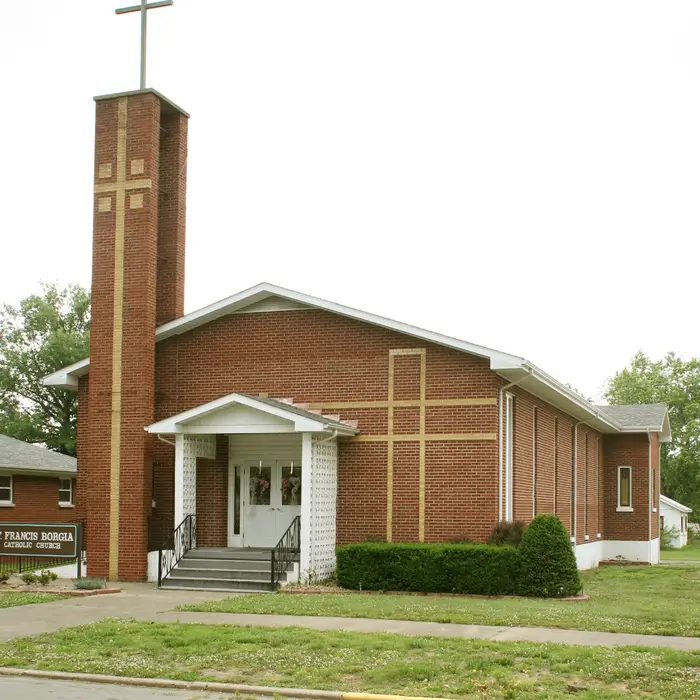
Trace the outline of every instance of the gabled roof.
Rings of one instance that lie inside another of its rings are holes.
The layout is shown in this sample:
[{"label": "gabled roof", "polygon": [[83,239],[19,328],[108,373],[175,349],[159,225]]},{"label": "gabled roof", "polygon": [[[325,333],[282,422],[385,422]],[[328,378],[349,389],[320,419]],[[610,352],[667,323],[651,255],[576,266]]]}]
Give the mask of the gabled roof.
[{"label": "gabled roof", "polygon": [[692,509],[669,498],[661,494],[660,494],[659,498],[661,503],[675,509],[685,513],[689,513],[692,512]]},{"label": "gabled roof", "polygon": [[153,424],[145,428],[147,432],[158,434],[171,434],[201,432],[211,432],[210,424],[217,426],[217,432],[226,433],[239,432],[237,427],[245,427],[241,432],[251,433],[250,411],[244,412],[242,416],[236,416],[230,412],[237,408],[252,409],[253,415],[266,414],[272,419],[278,422],[269,422],[269,426],[276,425],[275,429],[267,429],[266,425],[256,420],[255,424],[257,432],[282,432],[279,421],[288,422],[287,432],[330,432],[345,436],[356,435],[359,431],[354,423],[341,421],[335,416],[325,416],[318,412],[311,411],[287,401],[265,397],[257,397],[242,393],[233,393]]},{"label": "gabled roof", "polygon": [[[510,383],[516,383],[532,394],[555,406],[577,419],[604,433],[623,433],[623,428],[615,419],[580,395],[523,358],[495,350],[339,304],[267,283],[262,283],[156,328],[156,342],[190,331],[225,315],[244,313],[260,308],[260,304],[278,299],[293,305],[286,308],[301,308],[320,309],[362,322],[388,329],[425,342],[429,342],[489,360],[490,368]],[[78,379],[89,371],[89,359],[85,359],[50,375],[43,379],[44,384],[73,390],[77,389]]]},{"label": "gabled roof", "polygon": [[77,460],[73,457],[61,454],[36,445],[29,444],[24,442],[4,435],[0,435],[0,471],[19,473],[24,472],[54,474],[77,474]]},{"label": "gabled roof", "polygon": [[622,427],[622,432],[643,432],[647,431],[660,433],[663,441],[670,441],[670,424],[666,404],[651,404],[609,405],[597,407]]}]

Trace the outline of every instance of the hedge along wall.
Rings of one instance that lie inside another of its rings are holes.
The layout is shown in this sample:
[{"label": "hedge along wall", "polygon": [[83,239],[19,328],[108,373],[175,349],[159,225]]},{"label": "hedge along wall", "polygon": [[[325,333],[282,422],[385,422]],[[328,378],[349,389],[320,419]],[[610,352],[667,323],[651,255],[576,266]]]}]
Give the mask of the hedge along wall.
[{"label": "hedge along wall", "polygon": [[487,595],[518,595],[520,575],[520,557],[518,549],[508,546],[437,544],[358,543],[340,546],[337,551],[337,576],[341,586],[353,589],[397,591],[465,593]]}]

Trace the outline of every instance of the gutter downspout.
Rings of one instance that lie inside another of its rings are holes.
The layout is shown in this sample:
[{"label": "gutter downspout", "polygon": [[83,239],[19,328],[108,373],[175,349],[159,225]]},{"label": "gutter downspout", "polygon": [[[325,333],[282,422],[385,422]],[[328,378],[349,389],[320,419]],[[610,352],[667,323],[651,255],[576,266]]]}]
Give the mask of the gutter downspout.
[{"label": "gutter downspout", "polygon": [[527,375],[500,388],[498,395],[499,427],[498,439],[499,457],[499,477],[498,500],[498,520],[500,523],[503,519],[503,426],[503,393],[510,388],[519,384],[529,378],[533,375],[533,369],[529,367]]},{"label": "gutter downspout", "polygon": [[156,434],[157,439],[161,441],[174,447],[176,446],[176,443],[165,438],[163,438],[161,434]]},{"label": "gutter downspout", "polygon": [[331,440],[337,438],[339,433],[338,429],[334,429],[334,430],[333,434],[326,438],[317,442],[317,444],[321,444]]}]

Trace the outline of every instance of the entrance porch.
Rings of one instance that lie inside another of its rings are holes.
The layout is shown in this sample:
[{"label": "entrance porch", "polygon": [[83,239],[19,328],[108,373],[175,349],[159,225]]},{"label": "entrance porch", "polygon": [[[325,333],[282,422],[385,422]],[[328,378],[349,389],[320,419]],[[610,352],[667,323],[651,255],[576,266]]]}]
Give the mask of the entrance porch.
[{"label": "entrance porch", "polygon": [[335,570],[335,543],[338,437],[356,435],[358,429],[333,417],[313,413],[290,402],[241,394],[233,394],[151,425],[147,430],[163,439],[175,441],[175,532],[159,553],[159,583],[196,588],[213,588],[225,583],[224,589],[252,588],[244,582],[264,583],[264,589],[274,588],[296,578],[324,578]]}]

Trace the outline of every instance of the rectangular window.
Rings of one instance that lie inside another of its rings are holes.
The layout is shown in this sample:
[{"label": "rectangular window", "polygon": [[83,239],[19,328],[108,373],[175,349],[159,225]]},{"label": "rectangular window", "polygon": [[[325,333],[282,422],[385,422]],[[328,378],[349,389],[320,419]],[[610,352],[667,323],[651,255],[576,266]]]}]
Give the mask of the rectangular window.
[{"label": "rectangular window", "polygon": [[656,511],[657,504],[656,499],[657,490],[656,485],[656,469],[652,469],[652,505],[653,511]]},{"label": "rectangular window", "polygon": [[588,494],[589,472],[589,436],[587,432],[585,435],[584,450],[584,526],[584,537],[588,538],[589,535],[588,530]]},{"label": "rectangular window", "polygon": [[236,466],[234,468],[234,535],[241,535],[241,491],[242,467]]},{"label": "rectangular window", "polygon": [[622,466],[618,468],[618,510],[632,510],[631,497],[632,490],[631,485],[631,467],[627,466]]},{"label": "rectangular window", "polygon": [[600,491],[600,438],[596,438],[596,514],[596,529],[597,537],[600,537],[600,510],[601,506]]},{"label": "rectangular window", "polygon": [[553,503],[553,511],[556,516],[557,512],[557,500],[558,478],[558,420],[555,416],[554,421],[554,439],[553,450],[554,472],[554,480]]},{"label": "rectangular window", "polygon": [[532,482],[532,514],[534,518],[537,513],[537,444],[538,416],[538,411],[537,407],[533,407],[532,443],[533,447]]},{"label": "rectangular window", "polygon": [[506,394],[506,419],[505,444],[505,519],[510,522],[513,518],[513,435],[514,431],[513,427],[514,419],[514,397],[510,394]]},{"label": "rectangular window", "polygon": [[13,477],[10,475],[0,475],[0,503],[9,504],[13,502]]},{"label": "rectangular window", "polygon": [[59,479],[59,504],[64,506],[73,505],[73,483],[72,479]]},{"label": "rectangular window", "polygon": [[662,532],[664,529],[664,516],[660,516],[660,528]]},{"label": "rectangular window", "polygon": [[577,432],[575,426],[571,425],[571,458],[570,481],[570,524],[571,522],[570,533],[573,538],[575,526],[576,487],[576,458],[577,448],[576,444]]}]

